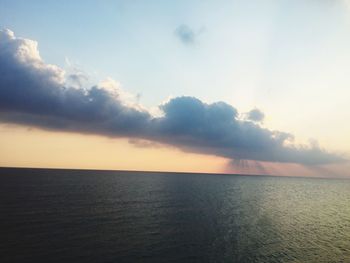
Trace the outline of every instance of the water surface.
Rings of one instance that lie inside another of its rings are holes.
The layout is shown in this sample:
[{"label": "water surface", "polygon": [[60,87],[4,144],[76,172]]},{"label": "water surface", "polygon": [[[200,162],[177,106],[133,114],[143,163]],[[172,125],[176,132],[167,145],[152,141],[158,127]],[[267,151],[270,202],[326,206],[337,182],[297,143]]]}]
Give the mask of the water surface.
[{"label": "water surface", "polygon": [[350,262],[350,180],[320,179],[194,174],[61,170],[14,169],[0,169],[0,262],[205,262]]}]

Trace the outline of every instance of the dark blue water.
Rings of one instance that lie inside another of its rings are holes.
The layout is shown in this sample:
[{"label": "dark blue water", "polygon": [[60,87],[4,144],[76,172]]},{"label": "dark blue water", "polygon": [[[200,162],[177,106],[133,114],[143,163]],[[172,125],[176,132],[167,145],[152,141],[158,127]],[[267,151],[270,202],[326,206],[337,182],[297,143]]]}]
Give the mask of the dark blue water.
[{"label": "dark blue water", "polygon": [[350,180],[339,180],[246,176],[126,172],[17,169],[0,169],[0,262],[350,262]]}]

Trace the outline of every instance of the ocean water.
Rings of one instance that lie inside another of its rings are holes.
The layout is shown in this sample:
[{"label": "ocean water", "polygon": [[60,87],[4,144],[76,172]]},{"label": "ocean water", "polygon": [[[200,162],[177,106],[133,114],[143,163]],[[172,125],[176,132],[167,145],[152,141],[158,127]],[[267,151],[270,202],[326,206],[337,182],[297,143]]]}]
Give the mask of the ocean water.
[{"label": "ocean water", "polygon": [[0,262],[221,262],[350,262],[350,180],[293,178],[254,176],[130,172],[17,169],[0,169]]}]

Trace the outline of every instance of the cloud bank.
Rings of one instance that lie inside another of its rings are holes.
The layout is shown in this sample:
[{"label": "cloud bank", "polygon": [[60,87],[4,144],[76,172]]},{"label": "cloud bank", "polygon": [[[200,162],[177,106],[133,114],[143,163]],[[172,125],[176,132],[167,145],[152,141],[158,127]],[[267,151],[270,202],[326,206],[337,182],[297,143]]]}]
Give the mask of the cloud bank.
[{"label": "cloud bank", "polygon": [[257,122],[262,120],[264,116],[260,111],[251,111],[247,120],[240,119],[238,112],[235,108],[225,102],[205,103],[194,97],[179,97],[173,98],[159,106],[163,114],[160,118],[154,116],[139,104],[130,102],[114,80],[109,79],[89,88],[81,87],[79,79],[85,76],[71,75],[67,74],[64,70],[54,65],[46,64],[41,58],[35,41],[16,37],[12,31],[3,29],[0,33],[0,122],[15,123],[48,129],[97,134],[115,137],[126,137],[133,141],[146,140],[178,147],[184,151],[221,156],[234,160],[247,160],[296,163],[309,165],[333,163],[343,161],[342,157],[325,151],[317,146],[297,146],[292,144],[293,136],[287,133],[262,128]]}]

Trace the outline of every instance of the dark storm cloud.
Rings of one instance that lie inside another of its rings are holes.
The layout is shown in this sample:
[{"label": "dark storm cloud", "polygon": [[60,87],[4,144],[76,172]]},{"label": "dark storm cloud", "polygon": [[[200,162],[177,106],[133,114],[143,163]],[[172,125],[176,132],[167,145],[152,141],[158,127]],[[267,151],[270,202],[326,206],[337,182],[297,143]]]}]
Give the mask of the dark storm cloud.
[{"label": "dark storm cloud", "polygon": [[[315,145],[306,147],[295,146],[291,143],[293,136],[287,133],[265,129],[253,122],[239,119],[237,110],[230,105],[223,102],[208,104],[194,97],[180,97],[174,98],[161,105],[160,109],[164,114],[160,117],[155,117],[148,111],[139,105],[130,103],[126,100],[122,90],[114,82],[110,80],[87,89],[68,86],[70,76],[65,76],[65,72],[56,66],[45,64],[40,57],[37,48],[37,43],[26,39],[16,38],[10,30],[5,30],[0,32],[0,121],[40,127],[45,129],[62,130],[98,134],[116,137],[128,137],[137,146],[141,141],[143,146],[153,146],[144,142],[151,141],[171,145],[186,151],[215,155],[235,159],[277,162],[292,162],[306,164],[322,164],[342,161],[342,157],[326,152]],[[254,121],[262,120],[262,115],[250,117]]]}]

